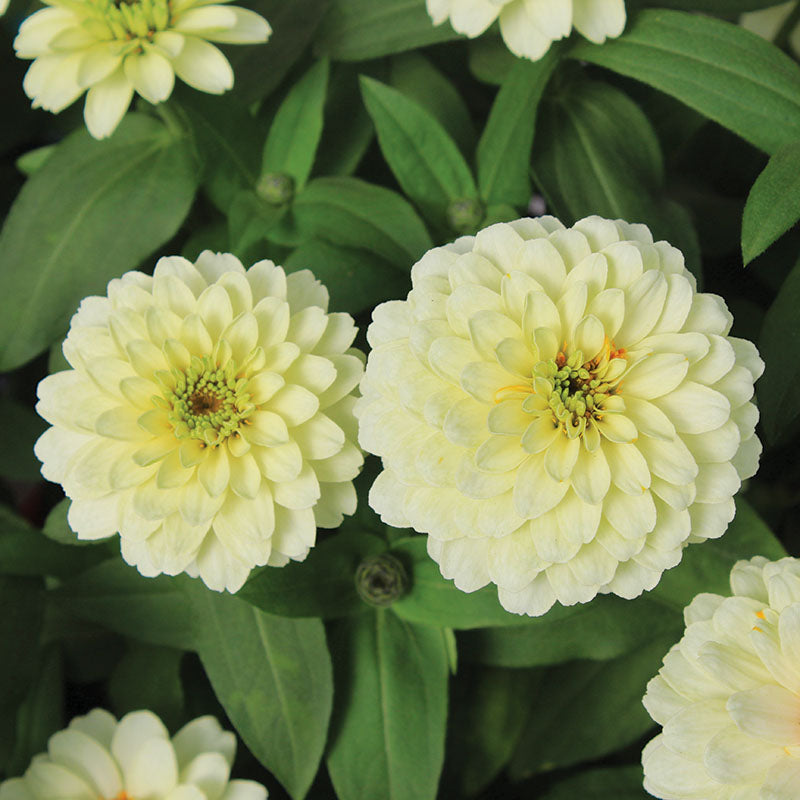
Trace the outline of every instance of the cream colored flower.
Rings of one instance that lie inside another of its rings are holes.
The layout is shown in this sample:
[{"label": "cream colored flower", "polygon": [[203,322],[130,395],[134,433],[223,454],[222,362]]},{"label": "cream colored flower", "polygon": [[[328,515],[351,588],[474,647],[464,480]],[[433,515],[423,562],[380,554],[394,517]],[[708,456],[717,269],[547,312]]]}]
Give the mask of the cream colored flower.
[{"label": "cream colored flower", "polygon": [[289,275],[269,261],[259,262],[246,271],[233,255],[204,252],[194,264],[181,257],[160,258],[152,277],[135,271],[109,283],[107,297],[86,297],[73,319],[62,351],[73,369],[48,376],[39,385],[37,410],[52,426],[38,440],[35,450],[47,479],[61,484],[72,501],[67,520],[80,539],[97,539],[120,532],[122,556],[147,576],[188,572],[216,590],[238,591],[252,567],[304,559],[315,542],[316,527],[337,527],[357,506],[352,481],[363,460],[357,446],[352,393],[363,372],[361,353],[348,349],[357,332],[348,313],[327,314],[328,292],[307,269]]},{"label": "cream colored flower", "polygon": [[0,0],[0,15],[3,15],[6,11],[8,7],[10,0]]},{"label": "cream colored flower", "polygon": [[658,675],[649,682],[643,704],[664,730],[643,749],[645,788],[655,797],[671,800],[793,800],[800,798],[800,561],[787,557],[771,563],[761,556],[735,564],[731,574],[732,597],[700,593],[685,610],[686,633],[667,654]]},{"label": "cream colored flower", "polygon": [[742,479],[755,473],[761,447],[753,432],[758,413],[750,398],[763,365],[752,343],[728,336],[732,318],[720,296],[699,293],[679,251],[665,242],[654,243],[646,226],[589,217],[567,229],[552,216],[498,224],[429,252],[413,267],[409,298],[377,307],[367,336],[372,347],[357,409],[361,447],[382,457],[384,469],[371,489],[370,502],[388,524],[429,533],[428,552],[459,588],[471,592],[491,582],[498,584],[500,603],[512,612],[540,615],[557,600],[566,605],[590,601],[600,591],[631,598],[656,585],[663,571],[679,563],[685,543],[722,535],[735,512],[733,497]]},{"label": "cream colored flower", "polygon": [[[745,13],[740,16],[740,25],[744,28],[751,31],[768,40],[773,41],[797,5],[795,0],[767,8]],[[796,22],[789,32],[788,43],[795,55],[800,57],[800,22]]]},{"label": "cream colored flower", "polygon": [[208,0],[45,0],[49,7],[35,13],[23,22],[14,44],[17,56],[24,59],[34,59],[25,76],[23,87],[34,106],[58,113],[88,90],[84,111],[87,128],[94,138],[104,138],[112,134],[126,111],[135,91],[154,105],[170,97],[176,75],[189,85],[204,92],[219,94],[233,87],[233,71],[225,56],[211,41],[235,44],[266,42],[271,30],[265,19],[252,11],[232,5],[209,4]]},{"label": "cream colored flower", "polygon": [[47,752],[34,757],[23,777],[0,782],[0,800],[175,800],[266,800],[267,792],[261,784],[248,780],[228,780],[236,748],[236,737],[231,733],[223,731],[215,718],[209,716],[198,718],[187,724],[172,739],[158,716],[148,711],[138,711],[127,714],[119,721],[107,711],[95,709],[86,715],[74,718],[67,728],[50,737]]},{"label": "cream colored flower", "polygon": [[428,12],[436,26],[448,19],[454,30],[471,38],[481,34],[498,19],[501,33],[507,47],[515,55],[537,61],[547,52],[553,42],[569,36],[573,27],[589,40],[602,45],[607,37],[615,38],[621,34],[625,26],[626,16],[624,0],[426,0]]}]

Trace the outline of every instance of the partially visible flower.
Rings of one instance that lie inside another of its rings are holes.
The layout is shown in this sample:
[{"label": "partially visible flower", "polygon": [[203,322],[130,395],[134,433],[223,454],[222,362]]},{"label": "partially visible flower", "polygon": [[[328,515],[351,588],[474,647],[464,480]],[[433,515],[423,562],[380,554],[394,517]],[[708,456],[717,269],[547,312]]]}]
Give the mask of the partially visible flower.
[{"label": "partially visible flower", "polygon": [[10,0],[0,0],[0,15],[4,14],[8,8]]},{"label": "partially visible flower", "polygon": [[624,0],[426,0],[428,12],[434,24],[439,25],[448,19],[454,30],[471,38],[477,37],[499,19],[500,32],[509,50],[519,57],[538,60],[547,52],[553,42],[569,35],[573,27],[593,43],[602,44],[607,37],[615,38],[621,34],[625,26],[626,16]]},{"label": "partially visible flower", "polygon": [[600,591],[631,598],[656,585],[663,571],[679,564],[685,544],[722,536],[735,512],[733,497],[743,479],[756,472],[761,446],[753,431],[759,413],[750,401],[763,364],[752,343],[728,335],[733,320],[720,296],[699,293],[679,251],[665,242],[654,243],[647,227],[590,216],[568,229],[551,216],[497,224],[427,253],[412,269],[412,289],[407,299],[378,306],[367,334],[372,348],[356,409],[361,447],[382,457],[384,469],[371,488],[370,503],[388,524],[428,533],[428,552],[439,564],[443,575],[467,592],[495,582],[503,607],[518,614],[542,615],[557,601],[565,605],[589,601]]},{"label": "partially visible flower", "polygon": [[107,711],[98,708],[71,721],[68,727],[50,737],[47,752],[34,757],[24,776],[3,781],[0,785],[0,800],[145,800],[266,800],[267,790],[255,781],[229,779],[236,748],[236,738],[232,733],[223,731],[214,716],[200,717],[188,723],[172,739],[159,718],[150,711],[131,712],[118,721]]},{"label": "partially visible flower", "polygon": [[[790,0],[790,2],[742,14],[739,21],[742,27],[755,33],[769,41],[774,41],[777,35],[797,5],[796,0]],[[800,21],[797,21],[788,33],[788,43],[795,56],[800,57]]]},{"label": "partially visible flower", "polygon": [[736,563],[730,575],[733,597],[700,593],[684,611],[686,630],[681,640],[667,653],[658,674],[649,683],[643,705],[664,730],[643,749],[644,786],[654,797],[670,800],[792,800],[800,799],[800,560],[786,557],[772,563],[761,556]]},{"label": "partially visible flower", "polygon": [[271,31],[269,24],[257,13],[237,6],[209,4],[207,0],[45,0],[50,7],[38,11],[23,22],[14,43],[17,57],[34,60],[25,76],[23,88],[35,107],[58,113],[88,91],[84,108],[85,121],[91,135],[99,139],[111,135],[129,106],[135,91],[154,105],[166,100],[172,92],[176,75],[191,86],[205,92],[220,94],[232,87],[234,79],[231,65],[221,51],[209,42],[240,44],[265,42]]},{"label": "partially visible flower", "polygon": [[357,446],[352,392],[361,378],[363,355],[349,348],[357,332],[348,313],[327,313],[328,292],[307,269],[289,275],[269,261],[258,262],[246,271],[235,256],[205,251],[194,264],[179,256],[159,259],[153,277],[134,271],[108,283],[108,296],[84,298],[73,320],[62,351],[73,368],[47,377],[39,383],[37,410],[51,425],[34,447],[46,479],[62,484],[72,502],[67,520],[80,539],[98,539],[120,532],[122,557],[146,576],[185,572],[200,577],[211,589],[237,591],[255,565],[284,566],[290,559],[303,560],[315,542],[316,527],[337,527],[357,507],[353,483],[363,459]]}]

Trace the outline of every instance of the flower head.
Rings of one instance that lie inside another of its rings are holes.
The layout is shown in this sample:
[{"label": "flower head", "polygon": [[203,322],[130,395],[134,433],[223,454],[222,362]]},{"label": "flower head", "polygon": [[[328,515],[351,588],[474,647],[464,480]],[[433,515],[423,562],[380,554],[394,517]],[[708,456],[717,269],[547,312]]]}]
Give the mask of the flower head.
[{"label": "flower head", "polygon": [[35,444],[45,478],[62,484],[72,502],[67,520],[81,539],[96,539],[120,532],[122,556],[145,575],[190,573],[215,590],[237,591],[253,566],[303,560],[315,542],[316,526],[334,527],[355,510],[356,498],[352,482],[363,460],[355,441],[352,393],[363,372],[361,355],[349,348],[357,331],[349,314],[327,313],[328,291],[306,270],[287,275],[270,261],[260,261],[246,271],[233,255],[204,252],[194,264],[181,257],[160,258],[152,277],[135,271],[109,283],[107,297],[85,298],[74,318],[62,350],[73,369],[50,375],[39,384],[37,411],[52,425]]},{"label": "flower head", "polygon": [[84,111],[87,128],[94,138],[104,138],[112,134],[128,107],[135,91],[151,103],[160,103],[170,97],[176,75],[192,87],[219,95],[233,86],[233,71],[227,59],[210,41],[229,43],[255,43],[267,41],[271,28],[263,17],[252,11],[232,5],[208,4],[208,0],[46,0],[49,7],[35,13],[23,22],[14,43],[16,54],[22,59],[34,59],[25,76],[23,87],[34,106],[58,113],[88,90]]},{"label": "flower head", "polygon": [[667,654],[658,675],[649,682],[643,705],[664,730],[643,749],[645,788],[656,797],[668,800],[699,798],[706,800],[796,800],[800,795],[800,561],[789,557],[771,562],[761,556],[735,564],[730,577],[733,597],[700,593],[685,610],[686,633]]},{"label": "flower head", "polygon": [[469,592],[492,582],[498,585],[500,602],[510,611],[539,615],[557,601],[567,605],[590,600],[600,591],[632,598],[657,583],[663,570],[677,565],[686,542],[721,536],[735,513],[733,494],[757,466],[761,445],[753,433],[758,414],[750,399],[763,365],[752,343],[728,336],[732,318],[719,296],[699,293],[679,251],[664,242],[654,243],[647,227],[589,217],[568,230],[551,216],[498,224],[429,252],[412,268],[412,289],[407,299],[378,306],[367,335],[372,349],[357,406],[361,447],[382,457],[384,469],[371,489],[370,502],[388,524],[429,533],[428,552],[459,588]]},{"label": "flower head", "polygon": [[267,792],[261,784],[248,780],[228,780],[236,749],[236,738],[232,733],[223,731],[215,718],[209,716],[197,718],[186,725],[172,738],[158,717],[150,711],[138,711],[127,714],[119,721],[107,711],[97,708],[86,715],[74,718],[67,728],[50,737],[47,752],[34,757],[23,777],[0,782],[0,800],[184,800],[266,800]]},{"label": "flower head", "polygon": [[624,0],[426,0],[428,12],[436,26],[448,19],[454,30],[471,38],[481,34],[498,19],[502,36],[509,50],[519,57],[538,60],[547,52],[553,42],[569,36],[573,27],[592,42],[602,44],[607,37],[615,38],[621,34],[625,26],[626,16]]}]

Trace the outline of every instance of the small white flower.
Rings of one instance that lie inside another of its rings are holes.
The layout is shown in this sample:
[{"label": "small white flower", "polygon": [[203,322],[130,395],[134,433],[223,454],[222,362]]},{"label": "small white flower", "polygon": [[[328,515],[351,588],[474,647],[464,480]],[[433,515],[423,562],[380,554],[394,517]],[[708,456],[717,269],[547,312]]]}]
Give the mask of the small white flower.
[{"label": "small white flower", "polygon": [[188,572],[216,590],[238,591],[255,565],[284,566],[290,559],[303,560],[315,542],[316,527],[337,527],[357,507],[353,483],[363,459],[357,446],[352,392],[363,375],[362,354],[349,349],[357,330],[346,313],[327,313],[328,291],[306,270],[287,275],[270,261],[260,261],[246,271],[235,256],[205,251],[194,264],[181,257],[160,258],[152,277],[135,271],[108,283],[108,297],[86,297],[73,319],[62,351],[73,368],[47,377],[39,384],[37,410],[51,425],[34,447],[46,479],[61,483],[72,502],[67,520],[80,539],[98,539],[120,532],[122,556],[147,576]]},{"label": "small white flower", "polygon": [[412,289],[407,299],[378,306],[367,334],[372,349],[356,410],[361,447],[382,457],[384,469],[371,489],[370,503],[388,524],[429,533],[428,550],[446,576],[467,592],[495,582],[504,608],[517,613],[542,614],[557,600],[564,605],[590,601],[600,591],[631,598],[656,585],[663,571],[679,564],[685,544],[722,535],[735,512],[733,495],[757,467],[761,444],[753,433],[758,414],[750,400],[763,364],[751,342],[728,336],[732,319],[721,297],[699,293],[679,251],[665,242],[654,243],[647,227],[590,217],[567,229],[552,216],[498,224],[427,253],[412,269]]},{"label": "small white flower", "polygon": [[0,782],[0,800],[266,800],[267,792],[261,784],[248,780],[228,780],[236,748],[236,738],[232,733],[223,731],[215,718],[208,716],[195,719],[186,725],[172,738],[158,717],[150,711],[138,711],[127,714],[119,721],[107,711],[95,709],[86,715],[74,718],[67,728],[50,737],[47,752],[35,756],[23,777]]},{"label": "small white flower", "polygon": [[789,557],[773,562],[759,556],[736,564],[731,573],[732,598],[700,593],[685,610],[686,633],[667,654],[658,675],[649,682],[643,705],[664,730],[645,747],[642,757],[647,792],[664,800],[792,800],[800,799],[800,561]]},{"label": "small white flower", "polygon": [[625,26],[626,16],[624,0],[426,0],[428,12],[436,26],[448,19],[454,30],[471,38],[478,36],[498,19],[502,36],[510,51],[520,57],[537,60],[547,52],[553,42],[569,35],[573,27],[589,40],[602,45],[607,37],[615,38],[621,34]]},{"label": "small white flower", "polygon": [[266,42],[271,30],[265,19],[253,11],[231,5],[209,4],[207,0],[46,0],[49,7],[36,12],[23,22],[14,43],[17,57],[34,60],[24,78],[23,89],[34,105],[58,114],[88,90],[84,111],[87,128],[94,138],[104,138],[112,134],[126,111],[135,91],[154,105],[170,97],[176,75],[189,85],[204,92],[219,94],[233,87],[233,71],[225,56],[211,41],[235,44]]}]

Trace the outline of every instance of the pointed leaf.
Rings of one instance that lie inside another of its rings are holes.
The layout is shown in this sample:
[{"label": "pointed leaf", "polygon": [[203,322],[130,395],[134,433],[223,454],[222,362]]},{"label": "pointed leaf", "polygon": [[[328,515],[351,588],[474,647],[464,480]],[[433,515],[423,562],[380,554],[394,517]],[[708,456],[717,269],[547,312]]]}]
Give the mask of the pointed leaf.
[{"label": "pointed leaf", "polygon": [[742,221],[742,250],[744,263],[748,264],[788,230],[800,219],[800,141],[796,141],[780,149],[772,156],[767,165],[753,185],[747,200]]},{"label": "pointed leaf", "polygon": [[644,10],[635,17],[624,34],[601,45],[580,42],[571,52],[572,57],[591,62],[644,82],[676,98],[732,131],[767,153],[773,153],[785,144],[800,139],[800,66],[768,41],[733,24],[704,16],[671,10]]}]

